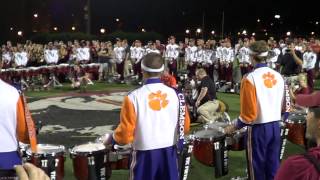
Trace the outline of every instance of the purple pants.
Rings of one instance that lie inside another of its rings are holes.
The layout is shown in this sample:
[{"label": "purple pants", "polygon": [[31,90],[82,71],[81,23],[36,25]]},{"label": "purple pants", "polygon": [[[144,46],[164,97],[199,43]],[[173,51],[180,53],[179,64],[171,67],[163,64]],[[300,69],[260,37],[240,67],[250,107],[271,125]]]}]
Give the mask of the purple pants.
[{"label": "purple pants", "polygon": [[315,74],[314,76],[315,72],[314,74],[314,69],[311,69],[307,71],[307,82],[308,86],[311,90],[311,92],[313,92],[314,86],[314,78]]},{"label": "purple pants", "polygon": [[273,122],[262,124],[256,124],[248,127],[246,140],[247,144],[246,152],[247,156],[247,160],[249,180],[255,179],[264,180],[273,180],[276,173],[280,165],[280,149],[281,147],[280,126],[278,121]]},{"label": "purple pants", "polygon": [[0,155],[0,169],[4,169],[6,170],[13,169],[14,167],[14,165],[20,165],[22,164],[22,160],[19,154],[19,152],[15,151],[11,152],[1,152]]},{"label": "purple pants", "polygon": [[141,151],[133,151],[132,156],[132,160],[130,170],[130,175],[129,179],[132,180],[178,180],[178,165],[177,160],[178,162],[176,147],[172,146],[165,148],[151,150]]}]

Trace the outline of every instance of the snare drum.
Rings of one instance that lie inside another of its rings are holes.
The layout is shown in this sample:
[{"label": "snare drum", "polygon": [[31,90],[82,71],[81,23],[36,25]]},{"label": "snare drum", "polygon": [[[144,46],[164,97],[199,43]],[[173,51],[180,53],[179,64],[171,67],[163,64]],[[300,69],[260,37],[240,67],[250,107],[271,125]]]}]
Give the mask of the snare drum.
[{"label": "snare drum", "polygon": [[295,144],[305,146],[306,141],[305,141],[306,123],[306,114],[301,112],[292,112],[294,113],[290,113],[288,118],[285,123],[289,130],[288,135],[288,140]]},{"label": "snare drum", "polygon": [[53,180],[62,180],[64,176],[64,167],[65,155],[64,157],[65,151],[65,147],[61,145],[42,144],[38,144],[37,147],[37,153],[32,153],[31,149],[29,147],[27,151],[28,161],[40,168]]},{"label": "snare drum", "polygon": [[[227,149],[233,151],[241,151],[245,149],[245,141],[246,127],[243,128],[235,131],[236,132],[230,135],[226,135]],[[220,131],[222,131],[226,126],[227,128],[228,124],[227,122],[212,122],[208,124],[207,123],[208,128]]]},{"label": "snare drum", "polygon": [[109,162],[112,170],[129,169],[130,169],[131,155],[132,150],[131,145],[127,145],[123,146],[115,145],[114,148],[116,150],[109,152]]},{"label": "snare drum", "polygon": [[239,130],[236,130],[235,133],[227,137],[226,142],[227,140],[227,149],[233,151],[241,151],[245,149],[245,135],[247,131],[247,128],[245,127]]},{"label": "snare drum", "polygon": [[73,161],[73,168],[75,177],[79,180],[97,179],[108,179],[111,175],[111,170],[110,166],[108,162],[108,151],[105,146],[101,143],[86,143],[88,144],[84,144],[73,147],[70,151],[70,155]]},{"label": "snare drum", "polygon": [[203,164],[209,166],[214,166],[215,164],[215,160],[213,155],[215,150],[215,143],[223,144],[224,146],[225,142],[225,135],[223,132],[213,129],[206,127],[194,133],[195,138],[194,141],[193,154],[196,159]]}]

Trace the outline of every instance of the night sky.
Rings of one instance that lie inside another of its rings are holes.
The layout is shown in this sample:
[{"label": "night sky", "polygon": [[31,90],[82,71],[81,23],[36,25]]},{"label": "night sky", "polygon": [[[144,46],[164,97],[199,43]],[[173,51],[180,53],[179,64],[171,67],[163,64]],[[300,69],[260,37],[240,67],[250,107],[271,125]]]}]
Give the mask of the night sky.
[{"label": "night sky", "polygon": [[[320,20],[319,7],[315,6],[315,1],[304,0],[297,3],[293,1],[283,0],[262,1],[254,0],[225,0],[221,1],[211,0],[164,0],[160,1],[150,0],[91,0],[92,22],[92,34],[98,34],[101,27],[105,28],[109,32],[117,30],[136,32],[144,28],[148,31],[155,31],[165,35],[184,33],[187,28],[194,32],[196,28],[202,27],[203,14],[204,16],[205,31],[208,33],[212,30],[219,34],[221,30],[222,11],[225,15],[225,34],[234,34],[245,29],[250,33],[262,31],[265,29],[269,32],[285,32],[289,30],[297,34],[308,34],[312,31],[319,33],[319,25],[315,23]],[[84,7],[87,0],[11,0],[9,1],[2,1],[0,8],[0,26],[1,30],[0,35],[2,39],[8,37],[19,30],[23,30],[27,34],[35,30],[39,32],[53,31],[53,27],[58,27],[59,31],[70,31],[73,25],[77,27],[77,31],[85,31],[84,14]],[[275,13],[281,15],[280,21],[274,18]],[[34,12],[38,14],[38,18],[33,17]],[[115,21],[116,17],[120,19],[120,23]],[[256,22],[258,18],[262,21],[260,23]],[[12,26],[14,31],[9,31]]]}]

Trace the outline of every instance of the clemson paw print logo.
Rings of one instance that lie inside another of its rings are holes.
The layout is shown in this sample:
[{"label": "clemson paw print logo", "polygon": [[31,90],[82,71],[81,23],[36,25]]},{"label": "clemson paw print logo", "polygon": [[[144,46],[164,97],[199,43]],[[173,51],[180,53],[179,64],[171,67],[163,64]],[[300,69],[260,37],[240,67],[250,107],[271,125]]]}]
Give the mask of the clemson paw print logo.
[{"label": "clemson paw print logo", "polygon": [[148,103],[150,108],[155,111],[159,111],[163,108],[164,108],[168,105],[169,101],[165,98],[167,98],[167,94],[165,93],[161,94],[163,93],[160,91],[155,92],[157,93],[153,93],[149,94],[148,99],[149,99],[149,103]]},{"label": "clemson paw print logo", "polygon": [[275,75],[270,73],[269,71],[268,73],[264,74],[263,77],[264,81],[264,85],[268,88],[272,88],[275,84],[276,86],[277,80],[275,79]]}]

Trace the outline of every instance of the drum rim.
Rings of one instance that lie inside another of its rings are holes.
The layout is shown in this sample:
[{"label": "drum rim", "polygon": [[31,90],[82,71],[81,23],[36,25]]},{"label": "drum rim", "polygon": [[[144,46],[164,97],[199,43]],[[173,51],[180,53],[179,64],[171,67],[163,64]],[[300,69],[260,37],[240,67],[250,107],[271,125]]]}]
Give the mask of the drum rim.
[{"label": "drum rim", "polygon": [[[70,148],[69,147],[69,151],[70,155],[75,156],[79,155],[84,156],[91,155],[103,152],[108,152],[108,148],[103,145],[103,143],[89,142],[87,143],[86,143],[75,145]],[[82,152],[78,152],[74,151],[74,148],[78,146],[85,145],[87,144],[100,144],[104,146],[106,148],[102,149],[93,151]]]},{"label": "drum rim", "polygon": [[47,145],[60,147],[58,148],[61,149],[60,151],[48,153],[49,152],[44,153],[34,152],[31,151],[31,147],[30,146],[27,148],[26,149],[26,154],[30,156],[40,156],[53,155],[51,156],[62,154],[62,155],[65,154],[66,150],[65,146],[63,145],[49,144],[37,144],[37,148],[38,146],[39,145]]}]

